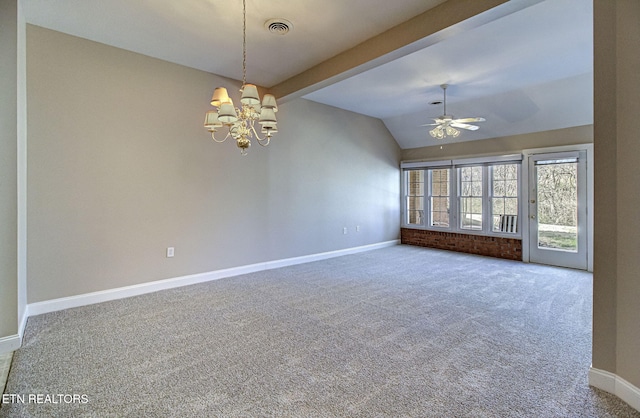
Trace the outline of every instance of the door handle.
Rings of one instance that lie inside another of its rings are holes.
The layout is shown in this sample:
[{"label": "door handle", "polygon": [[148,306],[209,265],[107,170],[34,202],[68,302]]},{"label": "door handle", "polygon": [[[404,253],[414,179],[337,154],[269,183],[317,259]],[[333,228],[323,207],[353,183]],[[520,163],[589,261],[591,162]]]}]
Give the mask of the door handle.
[{"label": "door handle", "polygon": [[530,202],[531,204],[532,202],[532,204],[536,202],[535,199],[531,199]]},{"label": "door handle", "polygon": [[536,215],[530,215],[530,219],[536,219]]}]

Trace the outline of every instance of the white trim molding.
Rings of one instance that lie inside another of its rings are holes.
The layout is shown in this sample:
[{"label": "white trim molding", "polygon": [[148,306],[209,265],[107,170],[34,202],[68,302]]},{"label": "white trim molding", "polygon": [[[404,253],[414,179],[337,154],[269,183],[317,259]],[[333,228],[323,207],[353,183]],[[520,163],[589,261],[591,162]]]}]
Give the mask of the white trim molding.
[{"label": "white trim molding", "polygon": [[452,165],[452,160],[440,160],[438,161],[415,161],[401,162],[401,169],[422,168],[443,167],[447,167]]},{"label": "white trim molding", "polygon": [[32,316],[103,302],[125,298],[168,289],[256,272],[311,262],[393,246],[398,245],[400,240],[392,240],[379,243],[309,255],[265,262],[225,269],[173,278],[106,290],[77,295],[28,304],[27,309],[27,316]]},{"label": "white trim molding", "polygon": [[635,409],[640,411],[640,389],[613,373],[606,371],[590,367],[589,374],[589,385],[610,393],[618,397]]},{"label": "white trim molding", "polygon": [[12,352],[20,348],[22,339],[20,335],[16,334],[0,338],[0,355]]}]

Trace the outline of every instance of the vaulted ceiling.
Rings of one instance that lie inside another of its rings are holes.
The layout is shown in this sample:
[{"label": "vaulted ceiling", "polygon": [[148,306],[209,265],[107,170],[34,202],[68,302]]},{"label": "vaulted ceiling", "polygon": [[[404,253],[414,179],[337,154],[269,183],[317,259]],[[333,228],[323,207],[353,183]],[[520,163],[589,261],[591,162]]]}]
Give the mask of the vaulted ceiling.
[{"label": "vaulted ceiling", "polygon": [[[443,98],[439,84],[447,83],[447,112],[457,117],[484,117],[477,132],[465,131],[452,142],[468,141],[593,124],[592,0],[383,0],[247,0],[247,80],[270,89],[282,100],[300,97],[381,119],[403,149],[439,144],[422,126],[443,113],[442,105],[429,104]],[[238,0],[30,0],[25,3],[25,16],[29,23],[232,78],[242,78],[242,2]],[[264,23],[273,18],[287,19],[293,26],[286,35],[270,33]]]}]

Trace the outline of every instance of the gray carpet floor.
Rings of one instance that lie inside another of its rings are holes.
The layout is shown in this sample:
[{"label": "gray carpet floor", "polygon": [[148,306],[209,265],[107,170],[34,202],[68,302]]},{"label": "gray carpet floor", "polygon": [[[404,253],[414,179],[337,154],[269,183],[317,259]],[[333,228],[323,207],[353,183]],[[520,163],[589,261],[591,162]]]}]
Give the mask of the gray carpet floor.
[{"label": "gray carpet floor", "polygon": [[587,385],[587,374],[591,360],[592,277],[590,273],[423,248],[399,246],[278,269],[32,317],[27,324],[23,347],[15,353],[5,392],[12,394],[80,394],[87,403],[10,403],[0,407],[0,417],[43,416],[234,417],[640,417],[639,413],[618,399]]}]

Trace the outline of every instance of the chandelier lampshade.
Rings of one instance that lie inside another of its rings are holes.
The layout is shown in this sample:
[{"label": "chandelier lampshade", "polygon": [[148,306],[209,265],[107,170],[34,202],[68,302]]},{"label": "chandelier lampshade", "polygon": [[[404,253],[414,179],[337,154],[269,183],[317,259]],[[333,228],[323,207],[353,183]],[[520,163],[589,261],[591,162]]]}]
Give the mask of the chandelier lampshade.
[{"label": "chandelier lampshade", "polygon": [[215,129],[223,126],[223,122],[219,121],[218,114],[218,112],[214,111],[215,110],[211,110],[207,112],[206,113],[204,126],[210,131],[214,131]]},{"label": "chandelier lampshade", "polygon": [[265,108],[263,107],[260,113],[259,119],[259,123],[263,125],[266,124],[271,125],[275,125],[277,122],[275,114],[275,111],[271,108]]},{"label": "chandelier lampshade", "polygon": [[260,100],[257,88],[254,84],[245,84],[242,90],[241,103],[249,105],[253,105],[260,104]]},{"label": "chandelier lampshade", "polygon": [[226,88],[222,87],[217,87],[214,91],[211,102],[211,105],[218,107],[224,102],[229,101],[229,98],[228,93]]},{"label": "chandelier lampshade", "polygon": [[262,127],[261,133],[266,134],[272,133],[270,134],[276,133],[278,132],[277,128],[275,124],[263,124]]},{"label": "chandelier lampshade", "polygon": [[262,105],[263,108],[270,108],[275,112],[279,111],[278,110],[275,97],[273,95],[269,94],[265,94],[263,98]]},{"label": "chandelier lampshade", "polygon": [[238,116],[236,110],[233,105],[233,103],[229,98],[229,101],[222,103],[219,108],[218,119],[223,123],[232,124],[238,120]]}]

